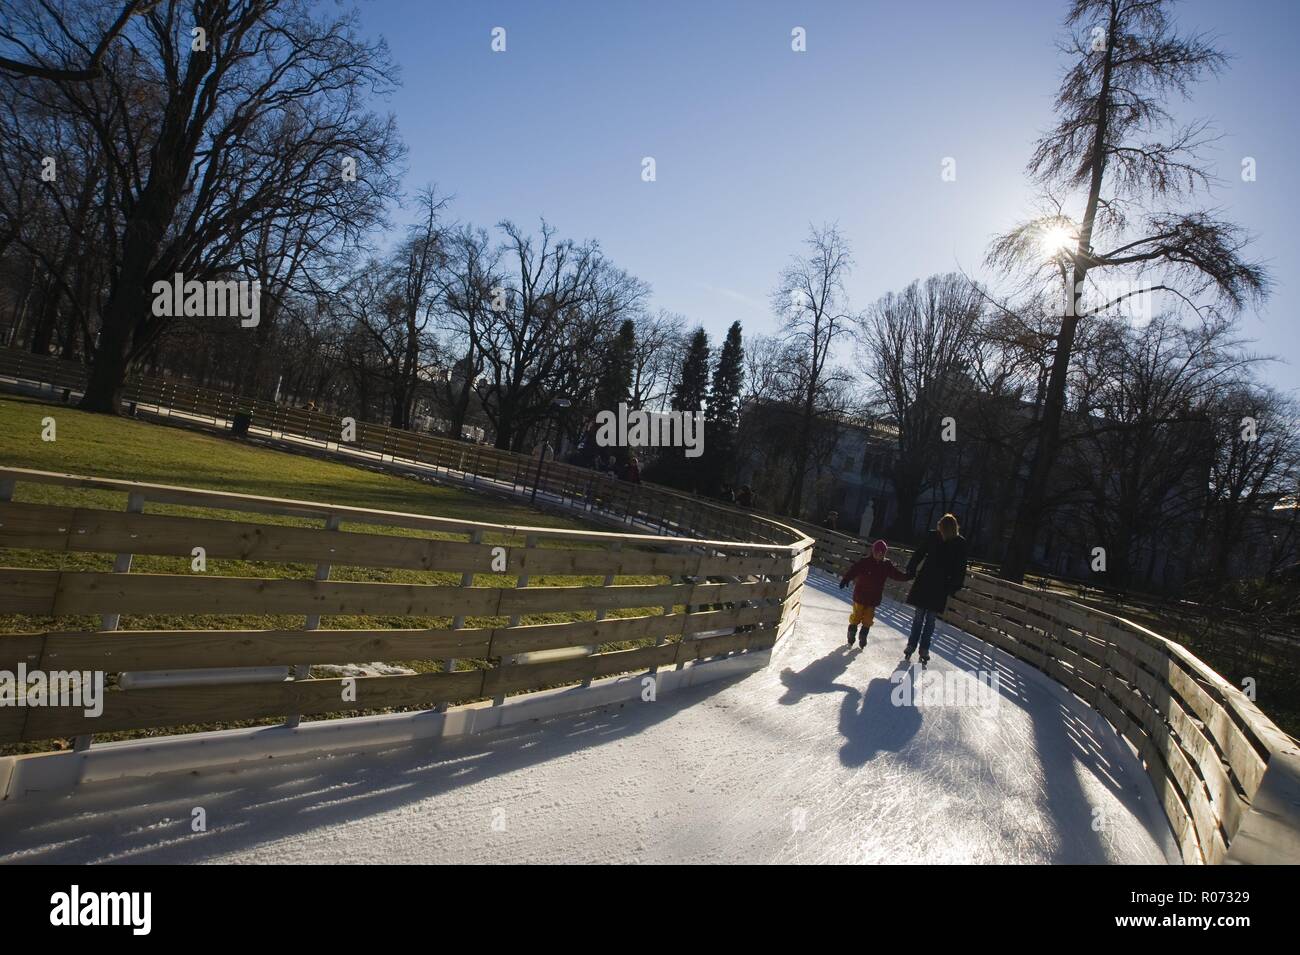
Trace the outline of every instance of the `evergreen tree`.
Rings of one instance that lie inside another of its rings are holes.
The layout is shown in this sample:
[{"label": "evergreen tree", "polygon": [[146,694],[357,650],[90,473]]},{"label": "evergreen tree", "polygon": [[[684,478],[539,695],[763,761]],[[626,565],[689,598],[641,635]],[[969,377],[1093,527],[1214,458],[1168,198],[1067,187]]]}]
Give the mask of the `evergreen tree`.
[{"label": "evergreen tree", "polygon": [[633,373],[633,363],[636,346],[634,321],[625,319],[607,349],[604,366],[596,390],[597,410],[617,411],[618,404],[629,402]]},{"label": "evergreen tree", "polygon": [[[710,350],[707,335],[700,327],[692,336],[686,349],[678,379],[672,391],[671,406],[673,411],[702,412],[708,396]],[[683,448],[669,448],[661,453],[648,479],[693,492],[703,490],[701,485],[706,479],[701,466],[702,458],[687,458]]]},{"label": "evergreen tree", "polygon": [[[631,320],[625,320],[605,348],[603,366],[594,391],[595,415],[605,410],[617,415],[620,403],[630,403],[636,347],[635,323]],[[594,456],[597,452],[594,442],[595,429],[594,425],[587,443],[586,457]],[[628,449],[624,447],[607,449],[623,462],[627,461]]]},{"label": "evergreen tree", "polygon": [[736,447],[736,435],[739,423],[739,406],[744,373],[741,325],[738,321],[730,325],[713,374],[706,413],[705,467],[709,492],[716,492],[729,472],[733,470]]},{"label": "evergreen tree", "polygon": [[680,376],[673,390],[672,405],[673,410],[694,412],[703,410],[707,395],[710,350],[707,335],[703,328],[699,328],[692,337],[685,354]]}]

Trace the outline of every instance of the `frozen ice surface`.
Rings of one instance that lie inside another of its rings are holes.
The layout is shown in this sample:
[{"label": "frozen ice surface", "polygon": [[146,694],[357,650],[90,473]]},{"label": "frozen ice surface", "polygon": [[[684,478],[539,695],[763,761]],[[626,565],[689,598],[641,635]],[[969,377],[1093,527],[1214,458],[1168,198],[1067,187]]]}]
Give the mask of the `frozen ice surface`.
[{"label": "frozen ice surface", "polygon": [[[1147,777],[1128,746],[1087,707],[1045,676],[941,622],[916,705],[896,706],[891,700],[919,671],[899,668],[910,608],[888,602],[880,609],[865,652],[845,647],[848,602],[820,572],[809,579],[797,628],[762,672],[618,707],[518,726],[476,737],[225,772],[96,785],[67,798],[34,798],[0,806],[0,861],[196,863],[646,862],[1155,863],[1178,860],[1176,849]],[[998,674],[995,703],[968,692],[965,705],[956,705],[951,692],[974,689],[980,672]],[[190,831],[195,807],[206,812],[207,832]]]}]

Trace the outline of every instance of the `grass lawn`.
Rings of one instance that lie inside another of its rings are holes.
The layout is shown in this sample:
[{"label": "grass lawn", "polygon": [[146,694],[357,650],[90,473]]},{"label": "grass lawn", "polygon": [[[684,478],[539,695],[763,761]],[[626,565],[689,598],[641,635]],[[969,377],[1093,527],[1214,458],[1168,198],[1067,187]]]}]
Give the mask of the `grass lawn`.
[{"label": "grass lawn", "polygon": [[[559,527],[583,527],[580,523],[556,518],[525,506],[494,501],[458,489],[438,487],[349,465],[265,449],[226,438],[143,421],[88,414],[71,408],[0,395],[0,465],[178,485],[473,520]],[[57,441],[41,441],[42,419],[48,415],[56,419]],[[118,505],[117,495],[99,495],[105,504]],[[49,493],[90,495],[96,492],[71,492],[51,489]],[[99,502],[89,497],[75,501],[91,505]]]},{"label": "grass lawn", "polygon": [[[353,466],[260,447],[227,438],[144,421],[87,414],[68,407],[0,395],[0,465],[100,477],[117,478],[405,512],[510,525],[601,529],[596,525],[538,511],[524,505]],[[197,613],[182,615],[123,615],[121,629],[294,629],[304,625],[302,616]],[[0,548],[0,567],[111,571],[113,554],[66,553]],[[123,510],[125,493],[19,483],[15,501]],[[331,580],[458,585],[460,574],[335,565]],[[315,565],[209,559],[206,572],[212,576],[313,578]],[[52,630],[96,630],[100,621],[91,617],[37,617],[0,613],[0,634]],[[321,628],[435,628],[451,626],[451,618],[323,616]],[[148,503],[145,512],[318,527],[317,520]],[[191,574],[189,558],[140,555],[133,560],[131,573]],[[422,530],[344,523],[342,530],[431,538],[466,539],[464,535],[437,534]],[[601,585],[604,577],[535,575],[529,586]],[[540,614],[523,618],[525,625],[595,618],[594,611]],[[475,586],[516,587],[515,576],[487,574],[475,577]],[[393,661],[422,673],[441,670],[441,660]],[[663,576],[618,576],[617,584],[666,583]],[[610,610],[609,617],[662,613],[661,607]],[[507,619],[469,617],[468,627],[505,626]],[[42,441],[42,418],[55,418],[56,441]],[[523,545],[521,538],[488,534],[484,543]],[[49,745],[0,746],[0,753],[49,749]],[[165,731],[143,731],[103,735],[104,739],[159,735]],[[629,649],[646,641],[607,644],[602,650]],[[488,660],[464,660],[459,668],[489,666]]]}]

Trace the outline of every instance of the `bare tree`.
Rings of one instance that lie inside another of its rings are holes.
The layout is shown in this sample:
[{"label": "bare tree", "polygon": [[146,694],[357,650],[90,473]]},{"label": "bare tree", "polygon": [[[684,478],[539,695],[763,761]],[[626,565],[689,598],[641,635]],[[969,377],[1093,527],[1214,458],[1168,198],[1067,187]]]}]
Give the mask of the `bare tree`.
[{"label": "bare tree", "polygon": [[104,234],[109,215],[101,200],[105,179],[104,155],[92,131],[71,121],[51,98],[28,82],[0,75],[0,253],[7,249],[25,260],[31,283],[23,315],[27,329],[13,328],[12,339],[17,342],[20,332],[27,333],[30,350],[43,355],[55,351],[66,358],[74,358],[93,343],[100,293],[106,280],[107,255]]},{"label": "bare tree", "polygon": [[772,297],[772,309],[785,324],[782,336],[790,345],[795,364],[792,371],[797,377],[796,397],[799,426],[793,438],[793,478],[782,500],[781,512],[797,517],[803,505],[804,487],[812,450],[814,419],[828,409],[832,386],[838,377],[829,364],[833,346],[851,320],[844,283],[854,264],[848,244],[835,225],[826,225],[821,228],[811,228],[807,241],[808,253],[796,259],[784,269]]},{"label": "bare tree", "polygon": [[685,344],[685,316],[661,310],[655,315],[642,314],[635,319],[636,336],[632,359],[632,378],[630,407],[634,409],[659,409],[664,407],[675,384],[675,377],[681,366],[675,359]]},{"label": "bare tree", "polygon": [[543,221],[538,239],[527,234],[507,220],[499,225],[506,237],[502,253],[509,277],[503,289],[504,303],[478,338],[485,367],[476,390],[496,433],[496,447],[520,450],[531,430],[546,418],[553,398],[586,399],[600,375],[594,356],[601,354],[601,343],[612,335],[620,322],[636,313],[648,290],[644,284],[606,261],[593,241],[581,244],[555,238],[555,229]]},{"label": "bare tree", "polygon": [[1207,518],[1208,553],[1203,565],[1207,576],[1218,585],[1229,577],[1231,558],[1241,549],[1252,517],[1293,499],[1300,476],[1300,416],[1294,400],[1270,388],[1246,381],[1231,382],[1219,401],[1209,409],[1209,423],[1212,431]]},{"label": "bare tree", "polygon": [[1154,561],[1189,554],[1194,545],[1191,529],[1206,499],[1208,462],[1214,457],[1211,412],[1224,388],[1241,379],[1252,360],[1242,352],[1231,322],[1220,318],[1183,328],[1171,315],[1161,314],[1139,329],[1120,324],[1106,325],[1100,341],[1084,353],[1079,372],[1080,403],[1071,423],[1072,438],[1063,456],[1064,470],[1081,490],[1074,512],[1088,531],[1066,528],[1084,556],[1100,545],[1106,556],[1104,579],[1124,589],[1141,580],[1152,581],[1159,570]]},{"label": "bare tree", "polygon": [[[122,34],[131,18],[148,12],[160,4],[161,0],[127,0],[111,22],[104,19],[108,12],[98,3],[38,1],[18,4],[4,0],[0,4],[0,41],[5,48],[21,52],[25,59],[14,59],[0,54],[0,70],[16,76],[70,82],[85,82],[98,78],[102,72],[102,62],[111,44]],[[97,23],[98,39],[92,50],[88,48],[85,30],[73,30],[69,24],[76,22],[80,27],[87,19]],[[90,53],[82,66],[78,64],[88,49]],[[58,65],[49,61],[52,56],[58,57]],[[32,38],[40,38],[39,45]]]},{"label": "bare tree", "polygon": [[[1048,213],[996,239],[989,254],[990,263],[1006,267],[1036,263],[1065,285],[1065,305],[1054,343],[1051,373],[1013,534],[1000,572],[1008,579],[1022,580],[1042,517],[1049,474],[1058,450],[1072,353],[1079,321],[1113,312],[1134,293],[1118,286],[1118,280],[1154,276],[1148,292],[1167,292],[1196,307],[1196,298],[1210,296],[1212,305],[1236,309],[1267,290],[1265,271],[1242,257],[1247,238],[1237,226],[1216,219],[1211,211],[1179,211],[1178,203],[1206,184],[1208,177],[1198,151],[1209,140],[1204,123],[1176,128],[1164,105],[1171,94],[1186,94],[1191,83],[1222,68],[1226,58],[1202,36],[1177,36],[1168,17],[1169,0],[1073,0],[1066,21],[1074,64],[1066,71],[1057,100],[1058,124],[1039,141],[1027,169],[1044,188]],[[1053,193],[1080,192],[1083,206],[1077,221],[1066,214],[1066,204]],[[1091,282],[1098,292],[1092,304],[1084,299]],[[1113,284],[1097,284],[1100,275]]]},{"label": "bare tree", "polygon": [[745,349],[742,400],[742,407],[755,402],[781,400],[783,393],[783,370],[794,361],[787,343],[779,337],[758,335],[748,338]]},{"label": "bare tree", "polygon": [[857,347],[885,414],[896,423],[898,447],[891,475],[898,504],[894,533],[906,540],[912,536],[916,504],[942,450],[944,418],[956,418],[962,393],[968,390],[971,353],[982,312],[982,299],[977,289],[961,274],[951,273],[911,283],[902,293],[885,295],[857,323]]},{"label": "bare tree", "polygon": [[[170,319],[152,314],[153,284],[181,272],[188,280],[224,277],[249,269],[247,235],[274,218],[285,228],[322,219],[298,214],[305,195],[319,205],[336,205],[330,241],[338,245],[366,230],[396,186],[389,168],[400,153],[392,118],[377,117],[366,108],[364,92],[388,89],[392,71],[384,46],[360,39],[354,15],[320,16],[311,0],[249,0],[156,4],[126,19],[118,39],[98,59],[103,75],[91,80],[32,79],[24,93],[65,111],[71,122],[94,133],[104,169],[100,199],[106,223],[102,238],[109,267],[98,307],[100,327],[82,408],[116,414],[127,369],[153,346]],[[91,51],[103,29],[95,17],[67,18],[36,39]],[[34,60],[55,59],[56,51],[46,50]]]},{"label": "bare tree", "polygon": [[453,366],[449,368],[439,389],[439,402],[447,411],[447,435],[457,438],[461,436],[468,416],[475,383],[484,365],[481,336],[493,319],[493,306],[499,292],[504,293],[504,280],[500,267],[501,251],[493,248],[487,231],[466,225],[454,231],[447,237],[445,263],[441,284],[441,324],[449,334],[448,351],[459,356]]},{"label": "bare tree", "polygon": [[364,366],[371,376],[382,381],[390,407],[390,425],[409,430],[421,386],[433,376],[426,354],[435,348],[429,326],[439,298],[439,275],[443,268],[443,227],[439,217],[447,202],[431,187],[424,188],[417,197],[420,216],[408,229],[405,239],[392,252],[387,261],[366,261],[336,299],[361,339],[353,343],[358,358],[365,354]]}]

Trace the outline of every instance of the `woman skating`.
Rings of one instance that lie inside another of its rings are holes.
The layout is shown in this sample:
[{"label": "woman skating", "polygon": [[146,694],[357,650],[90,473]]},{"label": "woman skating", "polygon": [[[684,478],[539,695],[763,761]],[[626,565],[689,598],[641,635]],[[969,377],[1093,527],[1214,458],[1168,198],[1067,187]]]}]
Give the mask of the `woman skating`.
[{"label": "woman skating", "polygon": [[916,575],[906,602],[916,608],[904,656],[908,663],[919,644],[919,659],[923,667],[928,665],[931,640],[937,615],[945,610],[948,598],[963,586],[967,568],[967,541],[960,534],[957,518],[949,512],[941,518],[935,531],[926,536],[908,563],[907,573]]}]

